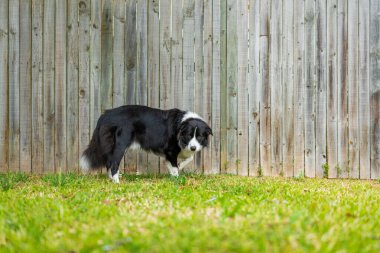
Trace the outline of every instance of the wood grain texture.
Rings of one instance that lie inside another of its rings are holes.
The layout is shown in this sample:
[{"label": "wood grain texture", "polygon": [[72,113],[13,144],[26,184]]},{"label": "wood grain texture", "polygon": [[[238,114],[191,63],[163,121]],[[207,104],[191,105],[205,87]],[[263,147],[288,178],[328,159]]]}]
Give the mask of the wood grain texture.
[{"label": "wood grain texture", "polygon": [[369,31],[370,37],[370,60],[369,58],[370,66],[370,123],[371,161],[371,178],[375,179],[380,177],[380,74],[379,76],[380,70],[380,21],[378,13],[380,12],[380,1],[370,1],[370,27]]},{"label": "wood grain texture", "polygon": [[227,70],[227,0],[220,0],[220,16],[221,20],[220,37],[220,118],[221,116],[220,123],[220,137],[221,147],[220,152],[221,160],[221,172],[226,173],[228,168],[227,153],[227,74],[226,76]]},{"label": "wood grain texture", "polygon": [[22,0],[20,6],[20,171],[28,173],[32,171],[32,95],[31,68],[32,64],[32,55],[31,51],[32,45],[32,4],[31,0]]},{"label": "wood grain texture", "polygon": [[8,64],[8,69],[9,95],[8,102],[9,114],[8,112],[9,120],[9,159],[9,171],[18,172],[20,168],[20,68],[19,64],[20,58],[20,43],[19,39],[20,33],[20,24],[19,26],[20,19],[19,4],[20,4],[19,0],[9,1],[9,27],[8,42],[9,44],[8,49],[9,53]]},{"label": "wood grain texture", "polygon": [[237,91],[238,60],[237,53],[238,55],[237,47],[238,49],[237,38],[238,33],[237,30],[237,24],[238,8],[237,1],[231,0],[227,0],[227,160],[228,164],[227,169],[227,173],[232,174],[237,174],[238,157],[237,154],[237,124],[238,119],[237,115],[238,111],[237,98]]},{"label": "wood grain texture", "polygon": [[304,167],[305,159],[304,148],[305,142],[304,135],[305,131],[304,124],[305,121],[304,108],[305,93],[304,80],[303,78],[305,73],[304,66],[305,59],[304,58],[304,47],[305,49],[304,40],[305,29],[304,18],[304,3],[305,2],[301,1],[294,5],[294,58],[293,56],[294,64],[294,104],[295,108],[294,123],[294,176],[304,175]]},{"label": "wood grain texture", "polygon": [[283,3],[283,10],[282,14],[283,20],[282,59],[282,71],[283,77],[282,81],[283,87],[283,108],[284,112],[283,121],[283,146],[282,150],[283,162],[283,175],[286,177],[292,177],[294,174],[294,161],[293,163],[294,155],[294,92],[293,94],[294,86],[294,45],[293,28],[294,22],[293,18],[294,14],[294,5],[293,0],[285,0]]},{"label": "wood grain texture", "polygon": [[43,104],[44,144],[44,172],[55,172],[54,152],[55,110],[54,92],[55,72],[54,68],[55,64],[55,56],[54,58],[55,50],[54,38],[55,30],[55,0],[45,0],[43,6],[44,6],[43,11],[43,66]]},{"label": "wood grain texture", "polygon": [[237,129],[238,136],[237,137],[237,171],[238,175],[248,176],[249,171],[248,154],[248,147],[249,142],[248,129],[248,84],[247,80],[248,68],[248,21],[248,0],[243,0],[238,2],[237,7],[237,59],[238,63],[237,84],[238,116]]},{"label": "wood grain texture", "polygon": [[314,33],[316,21],[314,0],[305,0],[305,42],[304,40],[305,46],[305,68],[304,66],[305,74],[304,84],[305,86],[305,109],[305,177],[315,177],[315,88],[314,84],[315,80],[315,33]]},{"label": "wood grain texture", "polygon": [[[148,74],[148,102],[148,106],[155,107],[159,107],[159,0],[149,0],[148,5],[148,67],[149,65]],[[153,154],[148,154],[148,164],[146,173],[156,174],[160,172],[159,158]]]},{"label": "wood grain texture", "polygon": [[369,67],[370,69],[369,60],[369,16],[370,18],[369,0],[361,0],[359,3],[359,34],[358,38],[359,42],[358,55],[358,61],[359,71],[358,75],[359,95],[359,106],[358,110],[359,116],[359,147],[360,159],[359,157],[360,165],[360,179],[370,179],[370,149],[371,145],[370,138],[370,108],[368,105],[370,104],[369,87]]},{"label": "wood grain texture", "polygon": [[55,168],[57,172],[68,171],[69,169],[66,165],[66,122],[66,110],[67,106],[66,101],[66,80],[67,76],[66,67],[66,51],[67,45],[66,41],[67,13],[67,2],[65,1],[56,0],[55,2],[56,10],[55,33],[55,80],[54,97],[55,104],[54,108],[55,114],[54,150]]},{"label": "wood grain texture", "polygon": [[336,178],[338,170],[338,158],[337,154],[338,136],[337,113],[338,97],[337,70],[338,72],[337,65],[337,30],[338,13],[337,4],[337,0],[333,0],[328,3],[327,8],[327,68],[328,66],[327,73],[327,147],[328,169],[328,178]]},{"label": "wood grain texture", "polygon": [[338,51],[338,92],[337,96],[338,100],[338,162],[338,177],[347,178],[349,173],[348,160],[348,147],[349,143],[348,128],[348,85],[347,74],[348,68],[347,63],[348,51],[347,14],[347,0],[338,0],[338,35],[337,39]]},{"label": "wood grain texture", "polygon": [[327,113],[326,105],[327,87],[326,83],[327,79],[327,58],[326,54],[327,40],[327,10],[326,1],[322,0],[318,0],[315,2],[316,26],[315,43],[316,47],[315,52],[315,64],[316,72],[315,81],[316,85],[315,90],[315,134],[316,138],[315,143],[316,146],[315,151],[315,176],[320,178],[326,176],[327,164],[327,152],[326,147],[327,143],[326,136],[326,129],[327,125],[326,121]]},{"label": "wood grain texture", "polygon": [[283,114],[283,96],[281,72],[281,58],[282,50],[281,45],[282,23],[282,1],[272,1],[271,7],[270,36],[270,64],[269,68],[270,76],[270,133],[271,150],[270,148],[271,156],[271,175],[275,176],[284,175],[282,164],[283,160],[282,153],[282,146],[283,124],[282,120]]},{"label": "wood grain texture", "polygon": [[255,176],[259,175],[261,171],[260,164],[260,96],[261,92],[260,79],[260,29],[260,0],[249,0],[249,53],[248,86],[249,105],[248,109],[249,129],[248,135],[249,137],[248,160],[249,164],[249,176]]},{"label": "wood grain texture", "polygon": [[[112,98],[113,96],[112,107],[115,108],[124,105],[125,103],[134,104],[135,102],[135,77],[134,66],[132,66],[132,74],[131,72],[127,79],[127,66],[130,62],[129,55],[134,55],[135,53],[136,47],[128,48],[131,44],[126,42],[127,39],[131,40],[135,40],[135,34],[131,34],[131,36],[126,36],[126,8],[126,1],[122,0],[114,0],[113,27],[114,31],[113,38],[113,51],[112,49],[113,57],[112,56],[113,64],[113,71],[112,73],[113,87]],[[134,4],[136,4],[135,1],[128,1],[128,8]],[[135,63],[135,56],[131,63],[131,65]],[[129,50],[134,50],[134,54],[129,52]],[[135,22],[127,25],[134,26]],[[135,7],[134,12],[129,14],[135,13]]]},{"label": "wood grain texture", "polygon": [[33,173],[42,173],[44,168],[44,133],[43,129],[44,125],[43,118],[44,113],[43,110],[43,61],[42,55],[43,49],[43,6],[41,1],[33,0],[32,3],[32,27],[33,31],[32,36],[32,167]]},{"label": "wood grain texture", "polygon": [[171,94],[173,101],[173,106],[177,108],[182,108],[183,100],[182,96],[183,92],[182,82],[183,78],[182,74],[183,68],[182,59],[183,47],[182,49],[183,42],[182,38],[183,16],[182,8],[183,2],[182,0],[176,0],[172,2],[172,12],[171,35],[171,79],[172,87]]},{"label": "wood grain texture", "polygon": [[221,99],[220,97],[221,91],[221,29],[221,0],[214,0],[212,3],[212,17],[213,15],[212,23],[212,40],[213,44],[212,51],[212,111],[212,122],[213,136],[211,139],[211,143],[210,147],[212,154],[212,166],[210,170],[205,170],[205,173],[216,174],[220,172],[221,166],[220,148],[221,134],[220,128],[221,124],[221,113],[220,109],[221,105],[220,103]]},{"label": "wood grain texture", "polygon": [[271,114],[270,101],[271,97],[270,96],[271,92],[270,87],[270,74],[269,70],[270,52],[270,1],[260,1],[260,72],[261,77],[260,82],[261,89],[260,100],[260,155],[261,165],[260,174],[266,176],[271,174],[271,125],[270,112]]}]

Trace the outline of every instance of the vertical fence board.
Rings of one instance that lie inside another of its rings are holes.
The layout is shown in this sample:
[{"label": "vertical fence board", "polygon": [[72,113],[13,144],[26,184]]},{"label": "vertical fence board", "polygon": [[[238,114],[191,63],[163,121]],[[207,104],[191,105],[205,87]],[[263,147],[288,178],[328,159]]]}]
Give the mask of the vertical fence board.
[{"label": "vertical fence board", "polygon": [[22,0],[20,6],[20,172],[31,172],[32,146],[32,109],[31,105],[32,103],[31,96],[32,92],[31,71],[31,64],[32,26],[32,18],[31,0]]},{"label": "vertical fence board", "polygon": [[327,31],[326,21],[327,21],[326,0],[317,0],[315,9],[316,17],[316,33],[315,37],[316,53],[316,85],[315,92],[316,90],[315,113],[315,131],[316,140],[315,171],[316,177],[320,177],[327,176],[326,172],[327,168],[326,137],[326,100],[327,90],[326,86],[327,74],[327,59],[326,55]]},{"label": "vertical fence board", "polygon": [[283,23],[282,60],[282,71],[283,77],[282,81],[283,85],[283,108],[284,112],[283,121],[283,168],[284,176],[289,177],[293,176],[293,166],[294,144],[294,107],[293,102],[294,96],[293,92],[294,86],[293,65],[294,61],[293,28],[293,12],[294,6],[293,0],[285,0],[283,3],[283,11],[282,15],[283,19]]},{"label": "vertical fence board", "polygon": [[19,0],[9,1],[9,29],[8,34],[9,38],[8,42],[9,44],[8,48],[9,52],[8,64],[9,90],[8,106],[9,110],[9,171],[19,171],[20,167],[20,97],[20,81],[19,77],[20,73],[19,62],[20,55],[19,46],[20,41],[19,40],[20,33],[19,28],[19,22],[20,18],[19,13]]},{"label": "vertical fence board", "polygon": [[305,120],[304,115],[304,105],[305,93],[303,77],[305,72],[303,67],[305,59],[304,58],[304,36],[305,32],[304,15],[304,1],[298,1],[294,6],[294,52],[294,104],[295,108],[294,123],[294,176],[299,176],[304,174],[304,165],[305,161],[304,150],[305,141],[304,136],[305,129],[304,128],[304,124]]},{"label": "vertical fence board", "polygon": [[55,46],[54,42],[55,38],[55,0],[44,0],[43,17],[43,86],[43,101],[44,143],[44,172],[55,172],[54,163],[54,127],[55,123],[54,100],[54,90],[55,72],[54,68],[55,64],[55,59],[54,54]]},{"label": "vertical fence board", "polygon": [[66,41],[66,30],[67,6],[65,1],[56,0],[56,7],[55,38],[55,89],[54,93],[55,97],[55,131],[54,135],[55,137],[54,141],[55,161],[55,167],[57,172],[68,171],[66,164],[66,50],[67,46]]},{"label": "vertical fence board", "polygon": [[370,28],[369,32],[370,36],[370,111],[370,123],[371,161],[371,178],[375,179],[380,177],[380,74],[379,76],[380,70],[380,20],[379,16],[380,10],[380,2],[372,0],[370,2]]},{"label": "vertical fence board", "polygon": [[32,42],[32,169],[34,173],[39,173],[43,172],[44,155],[43,122],[43,81],[42,77],[43,65],[42,53],[43,49],[43,23],[43,2],[34,0],[32,2],[32,27],[33,31]]},{"label": "vertical fence board", "polygon": [[358,38],[359,40],[358,57],[359,75],[358,79],[359,91],[359,106],[358,110],[359,116],[359,147],[360,159],[359,157],[360,165],[360,179],[370,179],[370,138],[369,134],[370,126],[370,109],[368,105],[370,104],[369,99],[369,0],[359,0],[359,34]]},{"label": "vertical fence board", "polygon": [[8,1],[6,0],[0,2],[0,119],[1,117],[0,126],[0,171],[8,171],[8,142],[9,138],[8,133],[9,130],[8,125],[8,89],[8,33],[9,35],[8,26]]},{"label": "vertical fence board", "polygon": [[347,94],[348,94],[347,71],[347,59],[348,55],[347,51],[348,47],[347,28],[347,0],[338,0],[338,35],[337,39],[338,49],[338,112],[338,171],[338,177],[342,177],[344,178],[348,177],[348,147],[349,143],[348,138],[348,99]]},{"label": "vertical fence board", "polygon": [[282,160],[283,162],[282,153],[282,142],[283,126],[282,122],[283,108],[283,100],[281,70],[281,36],[282,32],[281,27],[282,1],[278,0],[273,0],[271,7],[270,38],[270,64],[269,68],[270,76],[270,127],[270,138],[271,146],[270,150],[271,154],[271,175],[276,176],[283,175]]},{"label": "vertical fence board", "polygon": [[237,88],[238,96],[237,94],[238,105],[237,113],[238,118],[237,127],[238,132],[237,145],[238,143],[237,152],[237,173],[240,175],[247,176],[249,172],[248,157],[248,138],[249,140],[248,131],[248,85],[247,81],[248,65],[248,0],[243,0],[238,2],[237,7],[237,59],[238,63],[237,84]]},{"label": "vertical fence board", "polygon": [[211,115],[212,117],[211,121],[213,132],[213,136],[210,142],[211,143],[210,147],[212,154],[212,168],[209,170],[205,170],[205,173],[216,174],[220,172],[221,165],[220,150],[220,124],[221,126],[220,118],[221,114],[220,107],[220,98],[221,80],[220,76],[221,70],[221,0],[214,0],[212,3],[212,40],[213,44],[212,49],[212,98],[211,96],[212,104],[212,111]]},{"label": "vertical fence board", "polygon": [[238,17],[237,1],[233,0],[227,0],[227,163],[228,161],[227,173],[233,174],[237,174],[237,164],[238,162],[237,151],[237,85],[238,60],[237,53],[238,55],[237,47],[238,49],[237,38],[238,33],[237,30],[237,15]]},{"label": "vertical fence board", "polygon": [[270,1],[260,1],[260,73],[261,77],[260,82],[261,87],[260,102],[260,155],[262,175],[271,175],[271,145],[270,141],[271,137],[270,106],[270,74],[269,70],[270,46]]},{"label": "vertical fence board", "polygon": [[327,62],[328,60],[327,67],[328,65],[327,74],[327,142],[328,174],[328,178],[336,178],[337,176],[338,159],[337,152],[338,137],[337,126],[337,100],[338,102],[337,94],[338,90],[337,77],[337,19],[338,15],[337,8],[337,0],[332,0],[328,2],[327,11]]},{"label": "vertical fence board", "polygon": [[176,0],[172,2],[172,13],[171,36],[171,77],[172,89],[171,94],[173,101],[173,106],[177,108],[182,108],[183,99],[182,98],[182,38],[183,16],[182,10],[182,6],[183,2],[182,0]]},{"label": "vertical fence board", "polygon": [[[148,7],[148,71],[148,106],[155,107],[159,107],[159,0],[149,0]],[[148,154],[148,166],[147,173],[159,173],[159,160],[156,156],[152,154]]]},{"label": "vertical fence board", "polygon": [[[200,102],[203,103],[201,115],[213,129],[212,120],[212,83],[213,71],[212,66],[213,36],[212,38],[213,32],[212,28],[213,24],[213,12],[212,0],[205,0],[204,3],[204,22],[203,29],[204,33],[203,42],[203,68],[204,72],[203,79],[203,101]],[[203,172],[207,174],[213,173],[212,166],[212,152],[210,148],[203,149]],[[208,146],[212,147],[211,137],[210,136],[209,141],[211,144]]]},{"label": "vertical fence board", "polygon": [[[113,108],[121,106],[127,101],[126,96],[129,98],[127,103],[134,104],[135,102],[134,98],[135,90],[135,75],[130,75],[129,78],[130,79],[126,78],[125,67],[124,63],[129,64],[130,59],[128,59],[128,55],[134,55],[128,51],[136,48],[129,48],[130,44],[125,41],[126,38],[131,40],[135,39],[134,34],[130,34],[130,36],[126,36],[125,32],[126,14],[126,4],[125,0],[114,0],[113,26],[113,58],[112,56],[113,64],[113,73],[112,71],[113,79],[113,93],[112,91],[113,97],[112,106]],[[133,6],[134,0],[128,2],[128,7]],[[126,94],[126,86],[129,92]],[[136,62],[132,61],[131,65]],[[134,26],[131,23],[130,26]],[[128,88],[133,87],[130,89]]]},{"label": "vertical fence board", "polygon": [[314,85],[315,79],[315,57],[315,45],[314,40],[315,30],[315,22],[316,18],[315,15],[314,0],[305,0],[305,69],[305,79],[304,83],[305,87],[305,155],[305,176],[310,177],[315,177],[315,105],[314,107],[315,99],[315,89]]},{"label": "vertical fence board", "polygon": [[[136,10],[136,25],[137,61],[137,70],[136,97],[136,104],[147,105],[147,48],[147,18],[148,20],[147,12],[148,4],[147,0],[138,0]],[[141,174],[142,173],[146,173],[148,164],[146,159],[148,158],[146,153],[141,150],[138,154],[138,161],[137,172]]]},{"label": "vertical fence board", "polygon": [[89,109],[90,101],[90,44],[90,23],[91,11],[90,0],[81,0],[79,3],[79,115],[79,152],[83,152],[89,143],[90,139],[90,134],[89,130],[90,126],[90,107]]},{"label": "vertical fence board", "polygon": [[[206,98],[206,87],[203,87],[204,83],[204,56],[203,47],[204,25],[203,0],[195,0],[194,5],[194,67],[195,65],[194,74],[194,111],[203,116],[203,102]],[[195,154],[193,173],[194,172],[202,172],[203,167],[202,160],[202,155],[206,153],[204,151]]]},{"label": "vertical fence board", "polygon": [[101,21],[102,17],[101,8],[101,1],[97,0],[91,0],[91,13],[90,36],[90,98],[89,96],[90,104],[90,138],[95,128],[98,120],[101,113],[101,92],[100,94],[101,86],[101,30]]},{"label": "vertical fence board", "polygon": [[259,42],[260,38],[260,0],[249,0],[249,55],[248,92],[249,100],[248,109],[249,129],[248,133],[249,139],[248,157],[249,167],[249,176],[256,176],[261,173],[260,166],[260,137],[259,133],[260,121],[259,100],[261,92],[260,79],[260,70],[259,66],[260,48]]},{"label": "vertical fence board", "polygon": [[351,178],[359,178],[359,140],[358,105],[359,101],[358,90],[358,20],[359,22],[358,15],[358,0],[349,0],[348,3],[348,26],[347,30],[348,34],[348,93],[348,104],[349,126],[349,164],[348,162],[349,176]]},{"label": "vertical fence board", "polygon": [[221,172],[226,173],[228,168],[227,153],[227,75],[226,77],[227,69],[227,0],[220,0],[220,16],[221,20],[220,37],[220,94],[220,118],[221,116],[220,125],[220,142],[221,150],[220,154],[221,158],[220,163],[221,161]]}]

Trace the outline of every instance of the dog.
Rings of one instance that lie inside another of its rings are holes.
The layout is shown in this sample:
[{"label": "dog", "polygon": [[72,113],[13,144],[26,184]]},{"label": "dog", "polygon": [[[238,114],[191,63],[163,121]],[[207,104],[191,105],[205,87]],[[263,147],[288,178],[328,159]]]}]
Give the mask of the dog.
[{"label": "dog", "polygon": [[119,165],[125,153],[129,149],[141,149],[166,158],[166,164],[171,175],[177,177],[182,169],[193,160],[193,155],[208,146],[209,135],[213,135],[212,130],[202,118],[197,114],[193,112],[176,109],[164,110],[138,105],[126,105],[120,107],[108,110],[100,116],[90,142],[87,148],[83,153],[80,160],[80,167],[85,171],[106,167],[109,178],[115,183],[119,183]]}]

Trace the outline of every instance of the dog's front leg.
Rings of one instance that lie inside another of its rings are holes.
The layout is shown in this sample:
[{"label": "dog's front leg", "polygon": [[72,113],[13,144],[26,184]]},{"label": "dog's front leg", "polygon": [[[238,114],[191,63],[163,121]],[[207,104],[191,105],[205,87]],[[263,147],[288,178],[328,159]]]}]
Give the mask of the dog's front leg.
[{"label": "dog's front leg", "polygon": [[179,176],[179,172],[177,166],[173,166],[171,162],[167,161],[167,167],[169,171],[169,172],[171,175],[172,176],[178,177]]},{"label": "dog's front leg", "polygon": [[181,170],[192,161],[193,161],[193,156],[191,156],[189,157],[183,161],[179,164],[179,170]]}]

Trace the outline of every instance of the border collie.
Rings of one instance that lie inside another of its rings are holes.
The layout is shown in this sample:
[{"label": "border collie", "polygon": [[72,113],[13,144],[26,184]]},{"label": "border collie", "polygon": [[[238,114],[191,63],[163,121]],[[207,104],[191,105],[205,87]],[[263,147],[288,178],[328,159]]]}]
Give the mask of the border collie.
[{"label": "border collie", "polygon": [[[82,169],[86,171],[99,168],[106,166],[108,175],[113,182],[119,183],[119,164],[126,150],[140,148],[146,151],[165,157],[167,166],[169,171],[172,176],[178,176],[181,169],[193,160],[194,153],[199,151],[208,145],[208,136],[212,134],[212,130],[199,115],[195,113],[182,111],[178,109],[163,110],[137,105],[127,105],[108,110],[99,118],[90,143],[81,156],[80,165]],[[177,160],[181,160],[180,164]]]}]

